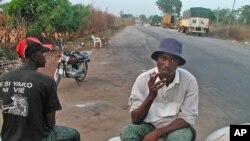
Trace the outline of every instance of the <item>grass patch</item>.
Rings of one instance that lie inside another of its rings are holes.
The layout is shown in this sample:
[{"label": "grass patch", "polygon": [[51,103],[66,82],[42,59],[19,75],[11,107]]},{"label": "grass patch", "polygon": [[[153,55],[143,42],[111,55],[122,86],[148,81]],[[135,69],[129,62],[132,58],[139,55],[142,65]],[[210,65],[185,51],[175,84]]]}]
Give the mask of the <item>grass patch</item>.
[{"label": "grass patch", "polygon": [[16,49],[11,48],[10,45],[5,45],[7,44],[3,45],[0,45],[0,57],[3,57],[7,59],[8,60],[14,60],[18,58],[18,56],[15,50]]},{"label": "grass patch", "polygon": [[228,25],[216,24],[212,24],[210,27],[210,31],[209,35],[218,38],[225,39],[235,40],[239,42],[250,42],[250,26],[248,25],[241,25],[237,24],[231,25],[228,31],[228,36],[226,39],[227,30],[228,29]]}]

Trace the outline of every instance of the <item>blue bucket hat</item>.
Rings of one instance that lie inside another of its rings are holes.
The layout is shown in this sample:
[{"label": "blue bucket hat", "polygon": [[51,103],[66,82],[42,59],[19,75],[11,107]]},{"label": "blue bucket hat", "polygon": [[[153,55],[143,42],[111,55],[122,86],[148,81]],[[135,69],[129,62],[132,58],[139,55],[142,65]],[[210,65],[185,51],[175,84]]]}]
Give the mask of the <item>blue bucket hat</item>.
[{"label": "blue bucket hat", "polygon": [[186,62],[184,58],[182,56],[182,42],[181,44],[178,40],[171,38],[166,38],[162,40],[159,46],[158,50],[152,53],[151,58],[155,60],[156,61],[158,57],[158,55],[162,53],[166,53],[174,56],[180,59],[180,63],[179,66],[181,66],[185,64]]}]

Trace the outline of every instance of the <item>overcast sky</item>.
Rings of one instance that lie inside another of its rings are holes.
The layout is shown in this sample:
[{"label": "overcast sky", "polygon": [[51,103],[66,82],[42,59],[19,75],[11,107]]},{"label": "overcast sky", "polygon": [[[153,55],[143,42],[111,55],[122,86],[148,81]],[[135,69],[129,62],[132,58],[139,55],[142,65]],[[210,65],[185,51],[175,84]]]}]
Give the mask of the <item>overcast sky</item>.
[{"label": "overcast sky", "polygon": [[[119,15],[120,11],[123,11],[123,13],[128,14],[133,14],[134,16],[138,16],[142,14],[146,15],[147,17],[151,15],[156,15],[154,14],[160,15],[162,14],[160,10],[158,8],[156,4],[156,0],[70,0],[73,4],[80,3],[85,5],[90,4],[92,4],[97,8],[104,11],[107,9],[109,13],[111,13],[117,16]],[[232,9],[233,4],[234,0],[181,0],[183,5],[181,11],[181,13],[191,7],[201,7],[210,8],[211,10],[219,8],[227,8]],[[245,5],[250,5],[250,0],[236,0],[235,6],[234,9],[237,9]]]},{"label": "overcast sky", "polygon": [[[146,15],[147,17],[155,14],[160,15],[162,14],[160,10],[158,8],[156,4],[156,0],[69,0],[72,4],[76,4],[78,3],[86,5],[92,4],[93,5],[100,10],[105,11],[107,10],[108,12],[113,14],[117,16],[119,16],[120,11],[123,11],[123,13],[128,14],[133,14],[134,16],[138,16],[142,14]],[[181,14],[182,16],[182,12],[190,8],[191,7],[200,7],[209,8],[212,10],[219,8],[221,9],[223,8],[227,8],[232,9],[233,4],[234,0],[181,0],[183,5],[181,10]],[[237,9],[241,7],[246,5],[250,5],[250,0],[236,0],[235,6],[234,9]],[[0,4],[1,3],[11,0],[0,0]]]}]

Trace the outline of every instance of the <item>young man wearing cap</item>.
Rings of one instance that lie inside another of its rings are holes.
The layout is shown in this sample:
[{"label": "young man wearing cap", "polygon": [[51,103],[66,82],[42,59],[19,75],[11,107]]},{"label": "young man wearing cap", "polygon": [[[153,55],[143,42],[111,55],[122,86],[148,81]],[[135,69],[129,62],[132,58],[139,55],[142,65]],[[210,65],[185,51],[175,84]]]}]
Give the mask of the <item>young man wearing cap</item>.
[{"label": "young man wearing cap", "polygon": [[18,55],[22,58],[24,62],[24,66],[16,70],[3,74],[0,78],[0,98],[1,106],[3,117],[3,123],[2,127],[1,134],[2,141],[40,141],[44,140],[49,141],[80,141],[80,136],[77,130],[71,128],[60,126],[55,126],[55,115],[56,111],[61,110],[61,106],[57,94],[57,89],[55,81],[50,77],[43,74],[36,70],[41,67],[45,67],[46,62],[45,55],[46,52],[51,50],[52,46],[45,45],[40,42],[37,38],[30,37],[25,39],[21,40],[16,49]]},{"label": "young man wearing cap", "polygon": [[162,40],[157,51],[153,52],[151,57],[156,61],[157,65],[158,66],[141,74],[136,80],[133,86],[129,100],[131,119],[132,117],[132,124],[128,124],[122,131],[120,137],[122,141],[156,141],[160,138],[162,138],[166,141],[191,141],[195,139],[195,131],[192,127],[198,114],[198,86],[195,77],[188,71],[178,67],[184,65],[186,61],[182,56],[182,44],[174,38],[167,38]]}]

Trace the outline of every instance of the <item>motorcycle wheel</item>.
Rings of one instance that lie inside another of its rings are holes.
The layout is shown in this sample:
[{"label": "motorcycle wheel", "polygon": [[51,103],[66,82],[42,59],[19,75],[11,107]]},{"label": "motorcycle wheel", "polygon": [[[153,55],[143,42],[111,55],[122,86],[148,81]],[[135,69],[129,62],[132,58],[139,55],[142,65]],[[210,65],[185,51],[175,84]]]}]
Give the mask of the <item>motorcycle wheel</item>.
[{"label": "motorcycle wheel", "polygon": [[79,82],[83,81],[86,77],[88,69],[88,65],[87,62],[84,62],[80,64],[83,65],[83,71],[80,76],[79,76],[74,79],[78,82]]},{"label": "motorcycle wheel", "polygon": [[58,67],[57,67],[55,72],[53,78],[54,79],[57,86],[58,86],[61,79],[61,75],[59,73],[59,69],[62,67],[60,66]]}]

